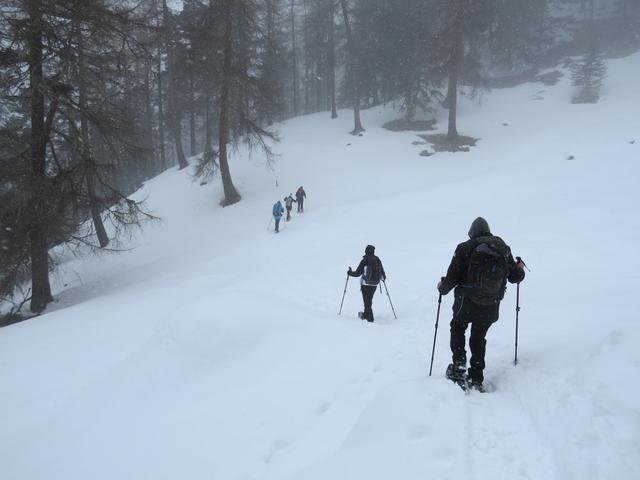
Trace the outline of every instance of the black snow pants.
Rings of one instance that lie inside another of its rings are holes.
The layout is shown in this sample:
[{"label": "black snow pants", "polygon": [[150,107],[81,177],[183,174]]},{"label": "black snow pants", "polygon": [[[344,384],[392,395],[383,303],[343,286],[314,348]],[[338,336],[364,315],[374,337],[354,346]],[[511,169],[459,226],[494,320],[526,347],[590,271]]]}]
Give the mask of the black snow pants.
[{"label": "black snow pants", "polygon": [[471,322],[471,329],[469,343],[471,353],[470,366],[468,370],[468,375],[471,381],[482,383],[484,379],[483,372],[485,367],[486,337],[489,327],[498,320],[499,312],[499,305],[492,305],[488,306],[475,304],[471,299],[456,295],[453,306],[453,318],[450,324],[451,330],[450,345],[452,353],[453,364],[466,365],[466,342],[465,335],[467,327]]},{"label": "black snow pants", "polygon": [[374,317],[372,309],[372,303],[374,295],[377,289],[377,286],[361,285],[361,290],[363,298],[364,305],[364,309],[363,318],[370,322],[374,322]]}]

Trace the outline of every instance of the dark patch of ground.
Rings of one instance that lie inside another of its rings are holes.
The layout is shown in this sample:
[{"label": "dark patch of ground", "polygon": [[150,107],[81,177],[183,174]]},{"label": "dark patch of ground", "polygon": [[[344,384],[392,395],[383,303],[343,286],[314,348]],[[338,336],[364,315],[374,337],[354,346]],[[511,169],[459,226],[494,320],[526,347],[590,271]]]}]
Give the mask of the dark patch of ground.
[{"label": "dark patch of ground", "polygon": [[20,313],[9,313],[4,315],[0,315],[0,328],[15,324],[29,319],[34,317],[36,315],[28,315]]},{"label": "dark patch of ground", "polygon": [[430,134],[426,135],[418,135],[432,144],[432,147],[435,152],[468,152],[470,148],[476,145],[479,139],[462,135],[458,135],[456,139],[452,141],[448,138],[446,134]]},{"label": "dark patch of ground", "polygon": [[542,83],[546,86],[551,86],[556,85],[563,76],[563,73],[557,70],[555,70],[542,74],[537,75],[535,78],[536,81]]},{"label": "dark patch of ground", "polygon": [[515,74],[488,79],[488,84],[490,88],[511,88],[527,82],[538,82],[548,86],[554,86],[563,77],[563,73],[557,70],[552,71],[540,74],[537,73],[537,69],[534,68]]},{"label": "dark patch of ground", "polygon": [[383,125],[383,128],[392,131],[429,131],[435,129],[435,124],[437,123],[435,119],[425,120],[415,120],[401,119],[397,119],[388,122]]},{"label": "dark patch of ground", "polygon": [[500,76],[501,77],[489,78],[487,81],[489,88],[495,88],[499,89],[506,88],[511,88],[524,83],[531,81],[535,77],[537,70],[532,68],[525,71],[513,74]]}]

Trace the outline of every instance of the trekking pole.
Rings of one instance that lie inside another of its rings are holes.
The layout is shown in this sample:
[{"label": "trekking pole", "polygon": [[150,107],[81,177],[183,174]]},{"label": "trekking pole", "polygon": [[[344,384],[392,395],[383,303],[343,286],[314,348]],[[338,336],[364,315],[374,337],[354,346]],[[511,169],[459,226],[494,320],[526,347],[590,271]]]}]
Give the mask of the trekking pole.
[{"label": "trekking pole", "polygon": [[345,296],[347,288],[348,281],[349,279],[349,275],[347,275],[347,276],[344,289],[340,307],[338,315],[341,315],[341,313]]},{"label": "trekking pole", "polygon": [[[517,285],[516,313],[516,318],[515,341],[515,348],[514,361],[514,365],[518,364],[517,352],[518,348],[518,340],[519,318],[519,310],[520,312],[519,300],[520,282],[518,282]],[[527,270],[530,271],[526,264],[521,257],[516,257],[517,263],[522,263]]]},{"label": "trekking pole", "polygon": [[438,328],[440,309],[441,304],[442,294],[439,294],[438,301],[437,313],[435,325],[435,329],[433,343],[431,359],[430,365],[429,376],[433,375],[432,374],[432,370],[434,358],[435,348]]},{"label": "trekking pole", "polygon": [[273,222],[273,215],[270,219],[269,223],[267,227],[267,230],[269,230],[272,222]]},{"label": "trekking pole", "polygon": [[514,365],[518,365],[518,354],[517,356],[518,350],[518,337],[519,317],[519,313],[520,309],[519,304],[519,300],[520,282],[518,282],[517,285],[517,289],[516,312],[516,317],[515,340],[515,348]]},{"label": "trekking pole", "polygon": [[397,320],[397,316],[394,308],[389,294],[388,289],[386,285],[386,281],[384,279],[383,281],[383,285],[384,283],[386,293],[388,297],[395,319]]}]

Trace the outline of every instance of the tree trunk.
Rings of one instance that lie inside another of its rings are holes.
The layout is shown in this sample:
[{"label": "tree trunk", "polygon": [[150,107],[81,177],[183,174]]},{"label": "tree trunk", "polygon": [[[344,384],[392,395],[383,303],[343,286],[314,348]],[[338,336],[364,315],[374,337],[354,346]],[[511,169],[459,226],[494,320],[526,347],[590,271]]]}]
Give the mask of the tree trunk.
[{"label": "tree trunk", "polygon": [[169,115],[170,125],[174,138],[179,169],[183,169],[187,167],[188,163],[185,156],[182,143],[182,119],[181,110],[178,105],[177,94],[173,42],[173,21],[171,21],[166,0],[163,0],[163,27],[167,51],[168,61],[168,87]]},{"label": "tree trunk", "polygon": [[45,151],[46,147],[44,111],[45,107],[43,73],[43,17],[40,0],[29,0],[27,4],[29,16],[29,32],[28,37],[31,104],[31,136],[30,175],[31,179],[30,224],[30,242],[32,289],[32,295],[30,307],[33,312],[42,312],[53,299],[49,281],[49,274],[46,207],[46,172]]},{"label": "tree trunk", "polygon": [[[170,89],[173,93],[169,93],[170,101],[170,113],[171,127],[174,137],[174,141],[176,148],[176,153],[180,171],[188,166],[182,143],[182,122],[180,113],[175,96],[175,83],[170,80]],[[172,82],[174,85],[171,87]]]},{"label": "tree trunk", "polygon": [[[214,123],[211,117],[213,111],[215,111],[215,108],[211,109],[213,98],[213,87],[211,79],[207,78],[205,82],[206,111],[205,116],[205,147],[204,145],[205,158],[209,159],[213,159],[213,127]],[[214,71],[214,60],[210,52],[206,52],[206,63],[207,67]],[[215,5],[214,0],[209,0],[209,9],[213,11]]]},{"label": "tree trunk", "polygon": [[147,179],[151,175],[155,173],[154,151],[153,130],[153,112],[151,88],[151,75],[152,65],[147,61],[144,62],[145,76],[145,80],[143,86],[143,98],[145,109],[144,121],[145,147],[147,150],[146,156],[147,160],[144,167],[144,178]]},{"label": "tree trunk", "polygon": [[335,21],[334,0],[330,0],[329,17],[330,22],[329,25],[329,50],[328,54],[329,72],[329,89],[331,112],[331,118],[333,119],[337,118],[336,93],[335,66]]},{"label": "tree trunk", "polygon": [[[273,0],[266,0],[266,32],[265,47],[264,72],[263,74],[267,82],[274,85],[278,83],[277,73],[275,73],[277,60],[277,47],[275,44],[275,17],[277,14]],[[262,102],[263,107],[261,112],[267,125],[273,124],[275,116],[274,109],[266,102]],[[278,103],[280,99],[276,98],[273,103]]]},{"label": "tree trunk", "polygon": [[90,209],[97,237],[101,248],[105,248],[109,243],[109,239],[102,220],[100,207],[96,197],[95,188],[95,174],[92,170],[87,172],[87,190],[90,202]]},{"label": "tree trunk", "polygon": [[299,103],[298,94],[298,77],[297,54],[295,27],[294,4],[294,0],[291,0],[290,5],[291,29],[292,53],[292,72],[293,94],[293,112],[294,116],[298,115],[299,108],[298,103]]},{"label": "tree trunk", "polygon": [[449,110],[447,140],[454,141],[458,139],[457,125],[457,91],[459,72],[459,68],[463,47],[462,30],[463,0],[455,0],[451,5],[450,13],[451,11],[450,54],[448,68],[448,90],[447,97]]},{"label": "tree trunk", "polygon": [[450,65],[449,68],[448,94],[447,95],[449,112],[448,113],[448,127],[447,138],[450,140],[456,140],[458,136],[457,127],[457,67]]},{"label": "tree trunk", "polygon": [[315,92],[315,111],[318,112],[322,111],[324,109],[323,104],[323,83],[322,77],[323,75],[322,66],[323,68],[321,56],[322,52],[320,48],[321,40],[318,35],[316,38],[318,47],[313,50],[316,50],[316,60],[314,76]]},{"label": "tree trunk", "polygon": [[196,137],[196,125],[195,102],[195,88],[194,84],[193,71],[190,74],[190,110],[189,114],[190,120],[190,146],[191,156],[195,156],[197,154]]},{"label": "tree trunk", "polygon": [[168,166],[166,158],[165,143],[164,120],[164,113],[163,100],[162,85],[161,54],[161,50],[159,46],[158,51],[158,56],[159,56],[157,69],[158,75],[158,95],[157,99],[158,105],[158,142],[160,157],[160,162],[162,170],[166,170]]},{"label": "tree trunk", "polygon": [[364,131],[360,118],[360,98],[358,72],[358,54],[351,28],[347,9],[346,0],[340,0],[344,19],[348,49],[351,62],[352,74],[352,89],[353,99],[354,121],[354,128],[351,132],[351,134],[356,135]]},{"label": "tree trunk", "polygon": [[84,47],[82,25],[78,25],[78,51],[79,91],[78,102],[81,118],[81,140],[82,144],[81,159],[85,176],[88,200],[96,234],[101,248],[106,247],[109,243],[109,239],[102,220],[100,204],[96,195],[95,186],[96,167],[91,157],[86,92],[86,75],[84,59]]},{"label": "tree trunk", "polygon": [[[160,161],[162,171],[167,170],[167,166],[165,147],[164,118],[163,93],[162,84],[162,44],[163,34],[160,34],[157,50],[157,80],[158,90],[157,94],[158,112],[158,143],[160,155]],[[159,30],[161,26],[160,16],[157,7],[157,1],[154,1],[154,9],[157,16],[157,26]]]},{"label": "tree trunk", "polygon": [[204,151],[209,155],[213,150],[213,134],[212,130],[211,111],[211,100],[209,92],[207,92],[206,99],[205,125],[205,142]]},{"label": "tree trunk", "polygon": [[224,51],[223,74],[220,97],[219,135],[219,160],[221,175],[225,197],[223,201],[223,206],[228,206],[237,203],[241,198],[236,190],[232,180],[228,163],[227,152],[227,147],[230,137],[230,121],[232,69],[232,11],[231,2],[235,0],[224,0]]}]

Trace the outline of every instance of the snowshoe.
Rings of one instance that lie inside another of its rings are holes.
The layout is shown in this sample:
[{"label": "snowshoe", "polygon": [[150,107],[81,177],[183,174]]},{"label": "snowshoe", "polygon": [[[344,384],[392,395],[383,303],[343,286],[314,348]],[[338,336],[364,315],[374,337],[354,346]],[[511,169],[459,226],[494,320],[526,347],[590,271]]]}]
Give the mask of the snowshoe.
[{"label": "snowshoe", "polygon": [[446,371],[446,378],[447,378],[455,383],[465,392],[469,389],[469,385],[467,381],[466,373],[466,369],[464,366],[460,365],[449,364]]},{"label": "snowshoe", "polygon": [[482,382],[473,381],[469,379],[467,381],[468,387],[470,390],[474,390],[479,392],[482,393],[486,393],[485,387],[484,387]]}]

